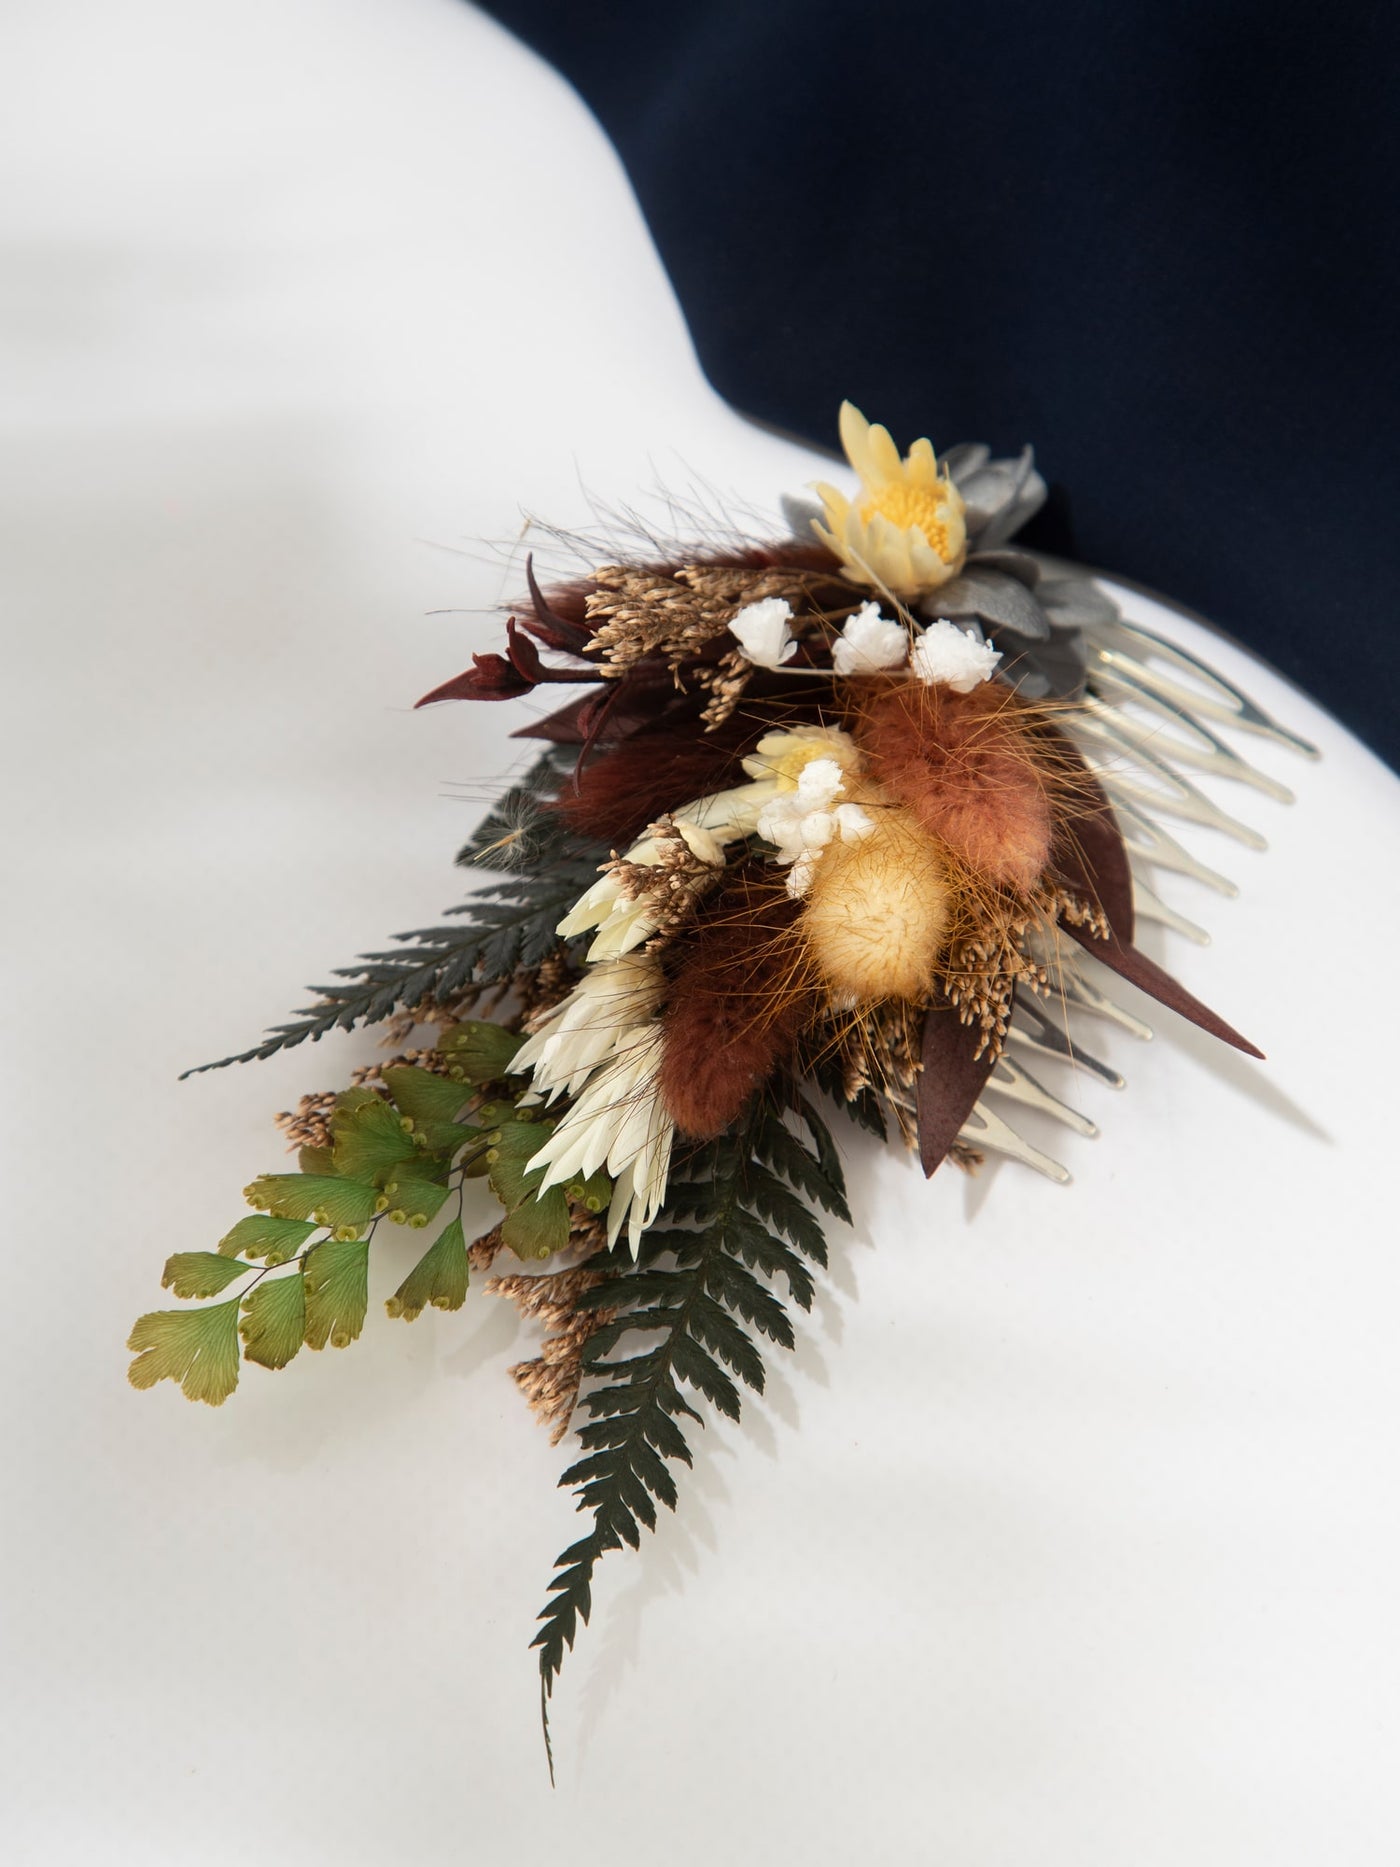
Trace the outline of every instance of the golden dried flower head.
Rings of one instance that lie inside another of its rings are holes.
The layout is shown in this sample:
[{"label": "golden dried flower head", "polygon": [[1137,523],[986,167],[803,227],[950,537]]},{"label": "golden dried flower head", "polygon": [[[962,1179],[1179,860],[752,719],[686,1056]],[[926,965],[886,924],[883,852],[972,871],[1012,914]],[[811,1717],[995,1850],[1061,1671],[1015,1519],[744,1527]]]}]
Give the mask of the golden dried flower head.
[{"label": "golden dried flower head", "polygon": [[872,424],[848,401],[841,406],[839,427],[843,448],[861,483],[854,503],[828,484],[818,483],[815,488],[823,502],[825,525],[814,520],[813,530],[844,564],[852,580],[879,588],[908,601],[942,586],[961,570],[967,551],[964,501],[945,471],[940,470],[930,441],[917,439],[904,459],[886,428]]}]

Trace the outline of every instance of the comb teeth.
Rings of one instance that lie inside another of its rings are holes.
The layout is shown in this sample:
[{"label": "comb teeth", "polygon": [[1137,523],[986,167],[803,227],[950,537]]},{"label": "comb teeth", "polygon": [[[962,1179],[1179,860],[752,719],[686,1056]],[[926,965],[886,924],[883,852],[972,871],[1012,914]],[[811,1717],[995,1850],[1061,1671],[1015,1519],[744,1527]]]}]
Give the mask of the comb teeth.
[{"label": "comb teeth", "polygon": [[[1224,811],[1178,768],[1235,782],[1278,803],[1292,803],[1294,793],[1241,756],[1214,728],[1223,724],[1315,758],[1317,748],[1276,721],[1230,681],[1187,650],[1118,615],[1089,634],[1086,696],[1081,709],[1064,722],[1115,807],[1133,872],[1135,910],[1139,917],[1202,945],[1209,945],[1210,933],[1161,898],[1148,878],[1157,871],[1189,877],[1226,899],[1239,894],[1236,883],[1201,860],[1156,820],[1159,814],[1214,831],[1251,849],[1264,850],[1267,841],[1253,827]],[[1110,974],[1076,943],[1036,935],[1029,949],[1050,975],[1050,990],[1043,998],[1017,991],[1005,1050],[959,1138],[964,1145],[1018,1161],[1062,1185],[1072,1178],[1063,1164],[1030,1142],[1007,1118],[1004,1107],[1024,1108],[1090,1139],[1100,1133],[1095,1123],[1048,1088],[1024,1066],[1026,1057],[1076,1071],[1080,1079],[1122,1089],[1125,1078],[1085,1046],[1078,1027],[1092,1017],[1115,1024],[1139,1039],[1151,1039],[1152,1029],[1104,989]],[[1195,622],[1205,619],[1154,594],[1155,599]]]}]

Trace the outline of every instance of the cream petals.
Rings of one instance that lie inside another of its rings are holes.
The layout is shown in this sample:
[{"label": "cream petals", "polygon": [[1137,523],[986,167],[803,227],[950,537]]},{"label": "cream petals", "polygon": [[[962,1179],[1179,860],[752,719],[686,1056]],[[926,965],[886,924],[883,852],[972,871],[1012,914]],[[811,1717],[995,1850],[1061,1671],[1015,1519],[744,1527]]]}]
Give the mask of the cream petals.
[{"label": "cream petals", "polygon": [[830,485],[819,483],[814,488],[823,502],[825,523],[813,520],[813,531],[844,564],[853,581],[874,586],[899,599],[913,599],[940,587],[960,571],[967,551],[965,508],[960,493],[939,467],[930,441],[918,439],[903,460],[886,428],[870,424],[849,401],[841,406],[840,431],[843,448],[861,483],[854,503]]}]

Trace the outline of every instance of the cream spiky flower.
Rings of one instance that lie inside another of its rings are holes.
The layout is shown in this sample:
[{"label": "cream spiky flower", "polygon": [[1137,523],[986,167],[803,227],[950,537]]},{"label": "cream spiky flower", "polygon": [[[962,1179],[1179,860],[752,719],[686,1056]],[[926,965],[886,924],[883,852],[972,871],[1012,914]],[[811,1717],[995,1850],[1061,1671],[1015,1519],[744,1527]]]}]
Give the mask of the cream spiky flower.
[{"label": "cream spiky flower", "polygon": [[[559,923],[556,932],[567,938],[597,928],[597,934],[586,955],[591,964],[624,955],[647,941],[659,926],[661,917],[656,897],[629,892],[614,864],[608,868]],[[674,831],[697,861],[719,873],[725,866],[724,839],[702,825],[690,820],[683,810],[670,818]],[[623,865],[661,868],[664,858],[661,838],[650,833],[631,846],[623,859]],[[749,833],[748,826],[723,825],[732,841]]]},{"label": "cream spiky flower", "polygon": [[535,1089],[550,1103],[562,1094],[575,1095],[616,1050],[621,1033],[649,1025],[664,997],[664,979],[657,962],[649,956],[633,954],[588,967],[567,997],[535,1021],[533,1033],[515,1056],[515,1068],[532,1073]]},{"label": "cream spiky flower", "polygon": [[615,1181],[607,1228],[610,1246],[625,1226],[634,1257],[643,1232],[654,1219],[664,1199],[675,1127],[659,1095],[659,1075],[663,1041],[661,1024],[655,1022],[614,1033],[611,1060],[591,1076],[584,1090],[527,1166],[545,1170],[539,1191],[589,1177],[602,1168]]},{"label": "cream spiky flower", "polygon": [[961,569],[968,550],[964,501],[945,471],[939,469],[931,443],[925,438],[917,440],[903,459],[885,427],[873,425],[848,401],[841,406],[839,425],[843,448],[862,485],[854,503],[830,485],[818,482],[814,489],[823,501],[825,525],[813,520],[813,530],[843,562],[853,580],[880,588],[901,599],[913,599],[950,581]]},{"label": "cream spiky flower", "polygon": [[532,1070],[535,1093],[552,1102],[564,1093],[576,1099],[527,1166],[544,1172],[539,1192],[605,1170],[615,1183],[607,1221],[610,1245],[625,1227],[635,1256],[642,1233],[655,1217],[665,1194],[675,1127],[658,1094],[663,1030],[656,1016],[666,988],[659,965],[648,956],[634,954],[589,967],[568,997],[545,1016],[515,1058],[516,1066]]}]

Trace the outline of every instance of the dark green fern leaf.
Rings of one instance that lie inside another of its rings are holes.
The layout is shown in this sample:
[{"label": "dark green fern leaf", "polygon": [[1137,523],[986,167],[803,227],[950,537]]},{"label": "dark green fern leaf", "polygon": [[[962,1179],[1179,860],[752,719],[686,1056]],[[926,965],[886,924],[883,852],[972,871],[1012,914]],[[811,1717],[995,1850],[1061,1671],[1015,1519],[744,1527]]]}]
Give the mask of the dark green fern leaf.
[{"label": "dark green fern leaf", "polygon": [[829,1055],[807,1060],[804,1072],[821,1090],[823,1095],[839,1106],[843,1114],[860,1127],[883,1141],[888,1141],[888,1126],[879,1095],[869,1086],[862,1088],[853,1099],[846,1096],[840,1060]]},{"label": "dark green fern leaf", "polygon": [[[578,1509],[592,1514],[592,1529],[560,1555],[536,1637],[544,1701],[591,1610],[593,1571],[608,1550],[639,1546],[642,1528],[654,1529],[658,1504],[674,1510],[678,1498],[671,1467],[693,1462],[682,1422],[704,1420],[690,1393],[737,1421],[741,1411],[740,1386],[762,1392],[765,1367],[755,1336],[791,1348],[793,1328],[776,1283],[804,1310],[815,1294],[807,1262],[825,1264],[826,1250],[819,1226],[798,1192],[843,1215],[846,1203],[840,1168],[826,1130],[793,1090],[787,1099],[814,1135],[810,1149],[777,1109],[759,1100],[738,1132],[699,1149],[677,1169],[660,1221],[645,1235],[636,1265],[622,1248],[594,1260],[605,1280],[578,1298],[579,1307],[615,1312],[590,1336],[581,1406],[587,1417],[576,1433],[584,1454],[559,1481],[576,1492]],[[636,1352],[622,1357],[616,1351],[636,1340]]]},{"label": "dark green fern leaf", "polygon": [[[309,987],[318,997],[248,1050],[183,1073],[191,1075],[237,1063],[260,1060],[328,1033],[380,1022],[400,1009],[426,1002],[448,1003],[470,985],[508,981],[518,968],[538,965],[559,946],[556,924],[593,881],[608,852],[601,846],[579,840],[550,816],[551,858],[543,872],[523,871],[488,886],[460,906],[447,910],[455,923],[396,935],[397,947],[364,955],[355,965],[335,970],[332,983]],[[486,869],[512,869],[514,845],[497,849],[522,798],[540,800],[552,795],[561,779],[556,764],[546,756],[488,818],[461,856]],[[569,943],[572,950],[581,951],[586,941]]]},{"label": "dark green fern leaf", "polygon": [[560,791],[575,757],[573,748],[550,748],[497,801],[454,859],[459,866],[511,871],[542,867],[566,851],[572,839],[563,819],[546,807]]}]

